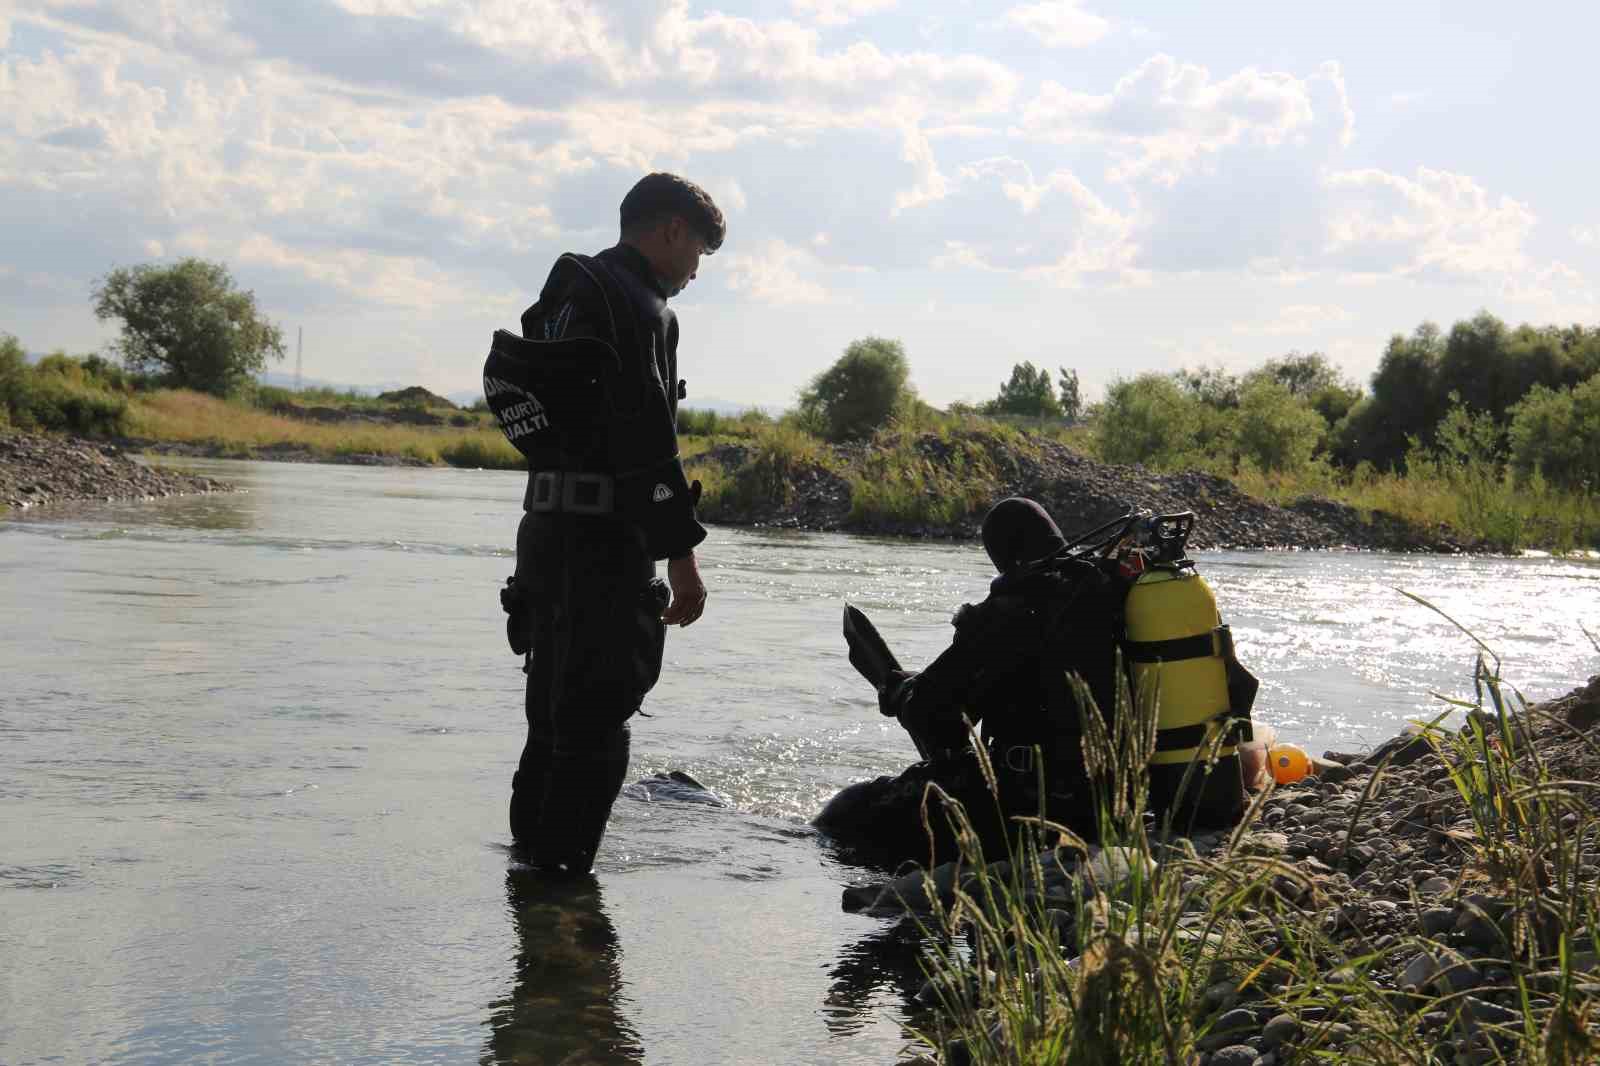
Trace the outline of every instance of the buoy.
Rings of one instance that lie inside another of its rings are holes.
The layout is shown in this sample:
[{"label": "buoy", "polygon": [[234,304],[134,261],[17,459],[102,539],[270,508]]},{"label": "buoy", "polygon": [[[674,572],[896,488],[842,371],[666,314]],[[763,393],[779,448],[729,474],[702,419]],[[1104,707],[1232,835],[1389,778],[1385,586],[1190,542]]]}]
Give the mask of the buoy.
[{"label": "buoy", "polygon": [[1282,785],[1293,784],[1305,778],[1311,771],[1310,758],[1302,748],[1293,744],[1284,743],[1275,745],[1270,749],[1268,761],[1270,770],[1275,781]]}]

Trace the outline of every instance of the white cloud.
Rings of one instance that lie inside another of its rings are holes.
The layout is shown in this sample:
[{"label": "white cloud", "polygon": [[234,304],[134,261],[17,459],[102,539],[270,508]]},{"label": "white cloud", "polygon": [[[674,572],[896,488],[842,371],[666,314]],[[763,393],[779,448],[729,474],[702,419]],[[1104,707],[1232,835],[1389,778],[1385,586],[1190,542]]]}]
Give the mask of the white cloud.
[{"label": "white cloud", "polygon": [[824,26],[835,26],[844,25],[863,17],[893,9],[897,6],[898,0],[791,0],[794,9]]},{"label": "white cloud", "polygon": [[1327,225],[1328,253],[1349,259],[1357,269],[1403,276],[1499,276],[1526,270],[1531,265],[1524,244],[1538,219],[1528,205],[1504,195],[1495,197],[1469,176],[1420,166],[1411,178],[1372,168],[1331,173],[1325,181],[1337,205]]},{"label": "white cloud", "polygon": [[948,194],[949,183],[939,167],[928,138],[920,129],[908,124],[903,131],[903,143],[902,158],[914,168],[917,177],[911,188],[897,192],[894,197],[894,213],[942,199]]},{"label": "white cloud", "polygon": [[1244,335],[1279,336],[1307,335],[1334,326],[1345,324],[1354,319],[1352,313],[1342,307],[1334,305],[1294,304],[1281,307],[1273,318],[1264,322],[1235,324],[1233,333]]},{"label": "white cloud", "polygon": [[773,238],[749,252],[736,252],[729,255],[725,274],[727,287],[758,302],[779,305],[820,303],[828,297],[828,291],[814,278],[826,268],[810,251]]},{"label": "white cloud", "polygon": [[1083,10],[1079,0],[1042,0],[1042,2],[1013,6],[1004,13],[1003,20],[1005,24],[1022,29],[1049,47],[1085,47],[1102,39],[1109,32],[1111,24],[1107,19]]},{"label": "white cloud", "polygon": [[1054,171],[1039,181],[1025,162],[1010,156],[982,159],[962,167],[958,175],[962,195],[951,211],[993,219],[996,212],[984,199],[996,190],[1020,217],[1020,225],[1002,218],[985,234],[981,225],[969,237],[947,240],[934,266],[1013,271],[1023,278],[1065,288],[1105,285],[1143,284],[1148,277],[1134,266],[1140,249],[1134,239],[1135,221],[1131,215],[1116,210],[1067,169]]},{"label": "white cloud", "polygon": [[1305,78],[1247,68],[1221,80],[1214,80],[1207,69],[1158,54],[1118,81],[1109,94],[1094,94],[1070,90],[1055,81],[1044,82],[1035,98],[1023,108],[1019,132],[1046,142],[1107,147],[1116,161],[1109,171],[1114,180],[1149,178],[1170,184],[1176,182],[1202,159],[1241,144],[1281,147],[1304,144],[1314,132],[1326,129],[1343,146],[1353,137],[1354,115],[1349,106],[1343,76],[1337,63],[1324,63],[1315,74]]},{"label": "white cloud", "polygon": [[1572,237],[1578,244],[1591,247],[1600,246],[1600,225],[1574,227],[1571,232]]}]

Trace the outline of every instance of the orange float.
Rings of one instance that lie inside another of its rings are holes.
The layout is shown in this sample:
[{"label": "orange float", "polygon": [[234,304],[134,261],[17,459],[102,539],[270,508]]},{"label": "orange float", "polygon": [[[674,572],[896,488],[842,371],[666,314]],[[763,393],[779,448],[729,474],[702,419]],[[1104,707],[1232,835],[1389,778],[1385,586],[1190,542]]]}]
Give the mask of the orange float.
[{"label": "orange float", "polygon": [[1305,778],[1311,771],[1311,760],[1305,751],[1297,745],[1284,743],[1275,745],[1268,751],[1268,767],[1275,781],[1281,785],[1293,784]]}]

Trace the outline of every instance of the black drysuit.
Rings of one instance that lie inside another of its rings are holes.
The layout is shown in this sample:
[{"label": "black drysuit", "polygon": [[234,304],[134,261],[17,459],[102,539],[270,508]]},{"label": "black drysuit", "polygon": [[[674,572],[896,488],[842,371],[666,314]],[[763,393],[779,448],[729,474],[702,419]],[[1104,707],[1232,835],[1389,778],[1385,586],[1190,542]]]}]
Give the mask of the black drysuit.
[{"label": "black drysuit", "polygon": [[[589,870],[629,764],[629,720],[658,679],[662,661],[666,588],[655,576],[656,560],[686,556],[705,537],[677,453],[674,416],[682,385],[677,378],[678,322],[646,260],[637,250],[621,244],[591,257],[563,256],[554,266],[538,300],[521,317],[525,344],[499,338],[486,369],[486,391],[510,388],[517,405],[496,411],[509,436],[530,458],[530,487],[518,533],[511,636],[527,643],[527,741],[512,782],[510,831],[537,866],[577,873]],[[574,359],[572,342],[585,337],[605,342],[617,357],[596,345],[577,349],[579,363],[593,356],[604,400],[583,413],[562,409],[563,390],[540,376],[546,363]],[[569,508],[553,475],[607,478],[609,500],[590,483],[582,486],[608,507]]]},{"label": "black drysuit", "polygon": [[[1013,815],[1037,815],[1041,810],[1035,749],[1042,755],[1046,815],[1090,838],[1096,829],[1081,750],[1082,718],[1068,674],[1082,677],[1104,715],[1113,705],[1117,624],[1121,592],[1099,568],[1090,562],[1060,561],[1041,571],[1012,573],[994,579],[989,597],[956,613],[953,643],[926,668],[882,692],[883,713],[896,716],[934,757],[894,777],[882,777],[845,788],[814,821],[832,837],[883,863],[929,858],[929,845],[921,814],[925,785],[932,780],[963,804],[989,857],[1001,857],[1014,833]],[[964,718],[978,724],[997,778],[999,804],[991,797],[968,739]],[[955,858],[955,841],[936,802],[929,810],[935,863]]]}]

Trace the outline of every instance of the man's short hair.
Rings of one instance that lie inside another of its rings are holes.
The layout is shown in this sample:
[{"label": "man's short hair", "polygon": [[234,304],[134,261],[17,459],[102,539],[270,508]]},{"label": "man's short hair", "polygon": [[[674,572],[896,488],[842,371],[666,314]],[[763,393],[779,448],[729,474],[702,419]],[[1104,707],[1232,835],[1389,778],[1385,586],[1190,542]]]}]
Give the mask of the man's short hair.
[{"label": "man's short hair", "polygon": [[621,231],[625,235],[637,233],[676,215],[684,218],[704,241],[707,252],[714,252],[722,245],[726,232],[724,217],[709,195],[696,184],[671,173],[654,172],[639,180],[623,199],[620,208]]}]

